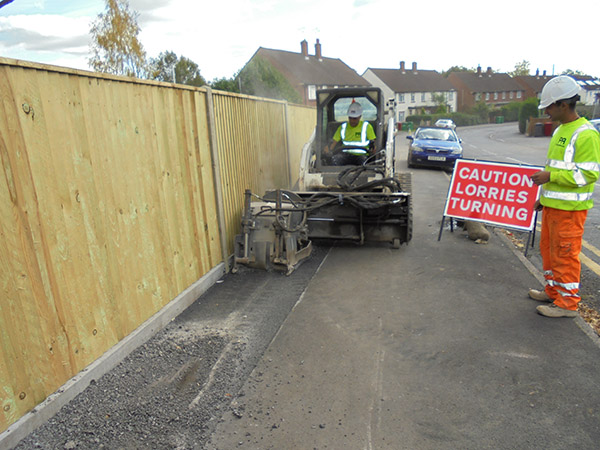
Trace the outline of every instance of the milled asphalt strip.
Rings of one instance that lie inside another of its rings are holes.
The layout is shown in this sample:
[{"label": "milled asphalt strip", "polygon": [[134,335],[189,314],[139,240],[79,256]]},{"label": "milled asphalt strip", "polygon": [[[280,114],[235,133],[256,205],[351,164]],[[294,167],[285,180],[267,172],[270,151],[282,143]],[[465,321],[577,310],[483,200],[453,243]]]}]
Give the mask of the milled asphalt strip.
[{"label": "milled asphalt strip", "polygon": [[78,373],[52,394],[0,434],[0,449],[9,449],[14,447],[23,439],[54,416],[59,410],[87,388],[92,381],[100,378],[115,367],[132,352],[147,341],[179,315],[223,276],[225,272],[225,265],[222,262],[190,286],[126,337],[112,347],[99,358]]},{"label": "milled asphalt strip", "polygon": [[[496,236],[498,236],[517,257],[534,277],[540,282],[541,286],[545,286],[545,280],[541,272],[518,250],[515,247],[507,236],[493,228],[492,230]],[[579,314],[574,320],[578,326],[592,341],[596,346],[600,348],[600,338],[588,323],[584,321]]]}]

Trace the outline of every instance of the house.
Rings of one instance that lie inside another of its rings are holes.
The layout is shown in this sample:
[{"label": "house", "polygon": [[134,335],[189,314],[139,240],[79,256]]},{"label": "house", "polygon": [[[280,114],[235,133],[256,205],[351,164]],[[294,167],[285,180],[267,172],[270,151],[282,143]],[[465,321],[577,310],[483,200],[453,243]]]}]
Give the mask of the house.
[{"label": "house", "polygon": [[576,80],[581,87],[582,88],[580,92],[581,100],[582,104],[590,106],[600,104],[600,79],[590,76],[576,75],[570,74],[571,77]]},{"label": "house", "polygon": [[494,106],[499,107],[509,103],[522,101],[525,99],[524,92],[524,88],[515,80],[505,73],[494,73],[489,66],[486,72],[482,72],[480,65],[475,72],[451,72],[447,78],[457,91],[457,107],[459,112],[467,112],[478,103],[483,101],[489,106]]},{"label": "house", "polygon": [[362,76],[373,85],[380,88],[389,104],[394,106],[396,122],[404,122],[408,116],[423,113],[435,113],[441,104],[446,105],[448,113],[457,111],[456,91],[450,82],[439,73],[433,70],[423,70],[417,68],[417,63],[413,61],[411,70],[406,69],[405,62],[401,60],[399,69],[378,69],[368,68]]},{"label": "house", "polygon": [[312,106],[316,105],[316,89],[347,87],[370,86],[368,82],[342,61],[336,58],[323,57],[321,44],[317,38],[314,55],[308,55],[308,44],[306,40],[301,41],[301,48],[299,53],[280,50],[268,49],[260,47],[242,70],[254,61],[261,60],[266,61],[283,76],[300,95],[303,104]]},{"label": "house", "polygon": [[544,86],[550,79],[555,77],[547,75],[545,69],[541,76],[537,68],[535,76],[515,76],[514,78],[524,90],[524,95],[523,93],[525,99],[533,97],[540,99],[541,93]]}]

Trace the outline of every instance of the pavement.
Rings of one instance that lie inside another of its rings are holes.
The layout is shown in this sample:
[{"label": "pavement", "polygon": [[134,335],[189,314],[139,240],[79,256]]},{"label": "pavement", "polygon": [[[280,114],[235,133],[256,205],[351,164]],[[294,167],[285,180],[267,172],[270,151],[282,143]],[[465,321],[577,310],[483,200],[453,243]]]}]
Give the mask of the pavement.
[{"label": "pavement", "polygon": [[440,171],[414,170],[414,232],[412,242],[396,251],[385,245],[337,244],[330,248],[322,246],[290,276],[247,269],[226,276],[169,325],[104,376],[95,381],[42,427],[27,436],[16,448],[199,449],[497,449],[597,449],[600,436],[600,340],[581,319],[549,319],[534,312],[538,303],[527,298],[527,289],[541,286],[539,271],[500,232],[493,232],[488,244],[475,244],[460,230],[445,229],[439,242],[438,235],[448,181]]},{"label": "pavement", "polygon": [[600,348],[597,338],[580,319],[549,319],[534,312],[538,303],[527,298],[527,289],[540,286],[540,274],[511,248],[511,243],[495,232],[487,245],[470,242],[460,230],[444,231],[441,241],[437,240],[444,198],[432,202],[436,187],[419,181],[419,176],[413,178],[415,206],[413,241],[396,252],[384,246],[359,247],[340,245],[333,247],[257,365],[216,428],[206,449],[481,449],[485,448],[504,449],[597,449],[600,436]]}]

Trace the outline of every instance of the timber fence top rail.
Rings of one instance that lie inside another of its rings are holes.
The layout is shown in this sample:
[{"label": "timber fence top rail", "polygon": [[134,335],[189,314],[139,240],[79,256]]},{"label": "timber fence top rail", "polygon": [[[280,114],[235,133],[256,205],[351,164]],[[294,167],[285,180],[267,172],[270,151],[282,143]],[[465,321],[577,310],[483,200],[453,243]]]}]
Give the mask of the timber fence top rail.
[{"label": "timber fence top rail", "polygon": [[[206,92],[211,91],[226,96],[283,104],[289,103],[286,101],[224,91],[214,90],[208,86],[196,87],[183,84],[154,80],[150,80],[120,75],[76,69],[61,66],[57,66],[21,60],[3,57],[0,56],[0,66],[11,66],[34,70],[40,70],[100,79],[129,83],[149,85],[194,91]],[[297,107],[302,107],[313,109],[315,107],[300,104],[290,103]]]}]

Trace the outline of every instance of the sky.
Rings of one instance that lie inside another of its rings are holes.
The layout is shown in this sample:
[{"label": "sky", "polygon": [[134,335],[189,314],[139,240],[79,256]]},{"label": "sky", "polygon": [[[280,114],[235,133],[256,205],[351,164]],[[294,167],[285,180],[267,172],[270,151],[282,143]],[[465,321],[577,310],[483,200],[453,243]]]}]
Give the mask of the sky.
[{"label": "sky", "polygon": [[[300,53],[300,41],[307,40],[310,54],[314,54],[314,43],[319,39],[324,57],[340,59],[360,75],[368,68],[398,68],[401,60],[410,68],[415,61],[419,69],[443,71],[453,66],[492,68],[496,72],[510,72],[522,61],[529,61],[530,73],[560,74],[569,69],[600,77],[600,59],[596,54],[593,29],[600,14],[600,2],[570,3],[564,1],[510,0],[491,2],[480,0],[429,0],[423,1],[371,0],[129,0],[130,9],[139,13],[138,21],[141,31],[138,37],[149,57],[157,57],[161,52],[172,51],[195,62],[206,80],[234,77],[260,47]],[[14,0],[0,10],[0,56],[90,71],[90,26],[105,9],[105,0]]]}]

